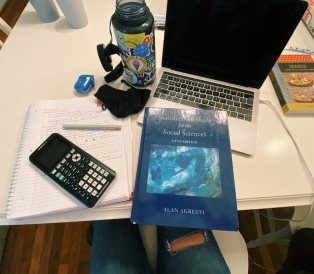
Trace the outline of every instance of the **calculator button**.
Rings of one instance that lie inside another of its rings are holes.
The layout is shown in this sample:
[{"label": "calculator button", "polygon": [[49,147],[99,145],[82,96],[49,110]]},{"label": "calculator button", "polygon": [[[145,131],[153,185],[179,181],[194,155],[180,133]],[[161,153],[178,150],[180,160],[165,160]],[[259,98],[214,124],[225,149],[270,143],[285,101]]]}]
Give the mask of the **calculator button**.
[{"label": "calculator button", "polygon": [[89,193],[93,190],[92,186],[91,188],[90,186],[87,190]]},{"label": "calculator button", "polygon": [[73,147],[70,152],[73,154],[75,151],[75,149]]},{"label": "calculator button", "polygon": [[88,187],[88,184],[86,184],[82,187],[85,189],[89,188]]},{"label": "calculator button", "polygon": [[67,160],[71,155],[69,154],[67,154],[66,156]]},{"label": "calculator button", "polygon": [[101,182],[102,184],[106,183],[107,180],[106,179],[102,179]]},{"label": "calculator button", "polygon": [[96,167],[98,168],[95,170],[99,172],[101,168],[100,167]]},{"label": "calculator button", "polygon": [[97,177],[98,182],[99,181],[103,178],[99,175],[98,177]]},{"label": "calculator button", "polygon": [[63,181],[65,179],[64,175],[60,174],[61,173],[57,173],[56,176],[59,180]]},{"label": "calculator button", "polygon": [[90,174],[90,176],[93,172],[93,170],[91,169],[89,169],[88,174]]},{"label": "calculator button", "polygon": [[66,162],[66,159],[63,159],[61,162],[62,164]]},{"label": "calculator button", "polygon": [[94,164],[91,160],[88,165],[90,166],[94,166],[92,165]]},{"label": "calculator button", "polygon": [[94,163],[93,168],[96,169],[97,165],[95,164]]},{"label": "calculator button", "polygon": [[98,174],[95,172],[92,174],[92,177],[96,178]]},{"label": "calculator button", "polygon": [[92,186],[96,187],[97,186],[97,182],[95,180],[92,184]]},{"label": "calculator button", "polygon": [[104,176],[106,177],[110,174],[108,172],[105,172]]},{"label": "calculator button", "polygon": [[96,188],[99,190],[102,188],[102,185],[99,184]]},{"label": "calculator button", "polygon": [[84,180],[88,180],[89,176],[85,175],[83,178]]},{"label": "calculator button", "polygon": [[93,197],[94,196],[96,196],[98,192],[95,190],[92,192]]},{"label": "calculator button", "polygon": [[84,181],[81,180],[79,183],[80,186],[84,185]]},{"label": "calculator button", "polygon": [[103,169],[99,172],[102,174],[106,171]]},{"label": "calculator button", "polygon": [[72,162],[73,161],[75,162],[80,161],[81,157],[81,156],[78,152],[77,154],[73,154],[72,158]]},{"label": "calculator button", "polygon": [[59,169],[61,166],[61,164],[58,164],[56,168]]},{"label": "calculator button", "polygon": [[93,181],[93,179],[91,177],[88,181],[89,184],[90,182],[90,185]]},{"label": "calculator button", "polygon": [[55,174],[57,170],[55,169],[50,173]]}]

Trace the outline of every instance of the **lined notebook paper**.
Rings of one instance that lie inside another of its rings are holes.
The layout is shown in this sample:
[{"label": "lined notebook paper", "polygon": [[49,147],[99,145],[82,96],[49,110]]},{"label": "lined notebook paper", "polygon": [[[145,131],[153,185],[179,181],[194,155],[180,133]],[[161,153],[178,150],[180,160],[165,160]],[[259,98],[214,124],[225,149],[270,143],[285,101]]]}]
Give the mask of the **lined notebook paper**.
[{"label": "lined notebook paper", "polygon": [[[103,111],[95,97],[89,96],[89,97],[60,100],[46,101],[39,101],[30,105],[25,122],[24,128],[8,200],[7,213],[7,219],[26,218],[42,215],[81,209],[86,208],[75,199],[29,162],[29,155],[51,134],[55,132],[59,133],[90,154],[117,172],[116,179],[97,206],[97,208],[106,205],[129,200],[131,195],[132,187],[132,137],[130,123],[130,118],[119,119],[112,115],[108,110]],[[63,130],[62,125],[71,123],[80,124],[91,124],[122,125],[122,130],[114,131],[92,130]]]}]

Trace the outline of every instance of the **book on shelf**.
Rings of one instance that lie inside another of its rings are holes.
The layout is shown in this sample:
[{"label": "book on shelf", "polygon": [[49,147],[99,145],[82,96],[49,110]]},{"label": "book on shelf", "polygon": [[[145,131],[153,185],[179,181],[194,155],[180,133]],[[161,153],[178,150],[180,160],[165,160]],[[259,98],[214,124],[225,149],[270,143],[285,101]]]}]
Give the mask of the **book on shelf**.
[{"label": "book on shelf", "polygon": [[312,56],[307,54],[292,54],[288,55],[280,55],[276,63],[270,72],[269,75],[271,81],[284,114],[314,114],[314,90],[313,86],[314,72],[314,61]]},{"label": "book on shelf", "polygon": [[228,117],[226,111],[145,107],[138,164],[131,215],[131,221],[140,224],[211,229],[238,231],[238,218],[233,169],[228,123]]},{"label": "book on shelf", "polygon": [[314,11],[314,1],[312,0],[307,0],[308,4],[308,7],[306,11],[302,17],[302,19],[301,19],[305,26],[313,37],[314,39],[314,23],[313,19]]},{"label": "book on shelf", "polygon": [[[8,219],[21,219],[76,210],[84,209],[84,206],[28,161],[30,154],[53,132],[59,133],[106,165],[116,171],[117,177],[96,207],[88,210],[99,210],[102,206],[130,200],[132,193],[132,135],[130,125],[130,118],[118,119],[108,111],[103,111],[96,98],[92,96],[88,97],[59,100],[38,101],[29,106],[26,118],[10,190],[6,215]],[[107,124],[122,125],[122,130],[111,131],[99,130],[63,130],[62,124]]]}]

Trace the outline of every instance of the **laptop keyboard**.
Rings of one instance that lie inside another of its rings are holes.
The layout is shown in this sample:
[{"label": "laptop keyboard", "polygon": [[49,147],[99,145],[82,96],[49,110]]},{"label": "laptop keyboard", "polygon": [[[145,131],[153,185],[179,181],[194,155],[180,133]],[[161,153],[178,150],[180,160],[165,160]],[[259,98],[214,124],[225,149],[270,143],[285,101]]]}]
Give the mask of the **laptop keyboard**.
[{"label": "laptop keyboard", "polygon": [[188,106],[206,110],[227,110],[228,116],[244,120],[251,122],[253,109],[254,93],[249,91],[222,85],[210,82],[174,74],[168,72],[164,72],[155,92],[154,97],[182,104]]}]

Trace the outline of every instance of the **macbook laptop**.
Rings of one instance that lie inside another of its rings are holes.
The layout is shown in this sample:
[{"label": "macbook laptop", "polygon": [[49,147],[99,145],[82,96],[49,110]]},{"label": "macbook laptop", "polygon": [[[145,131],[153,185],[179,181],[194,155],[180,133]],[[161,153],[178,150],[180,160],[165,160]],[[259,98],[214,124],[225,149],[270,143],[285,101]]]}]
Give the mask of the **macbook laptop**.
[{"label": "macbook laptop", "polygon": [[[226,110],[228,114],[231,149],[253,156],[256,149],[256,145],[259,99],[259,89],[292,35],[308,5],[306,1],[292,0],[168,0],[167,7],[162,60],[162,67],[158,72],[156,79],[152,87],[151,96],[146,106],[157,107],[214,109]],[[143,123],[143,110],[138,117],[138,122]]]}]

